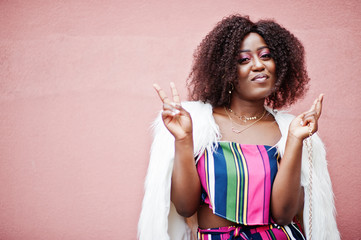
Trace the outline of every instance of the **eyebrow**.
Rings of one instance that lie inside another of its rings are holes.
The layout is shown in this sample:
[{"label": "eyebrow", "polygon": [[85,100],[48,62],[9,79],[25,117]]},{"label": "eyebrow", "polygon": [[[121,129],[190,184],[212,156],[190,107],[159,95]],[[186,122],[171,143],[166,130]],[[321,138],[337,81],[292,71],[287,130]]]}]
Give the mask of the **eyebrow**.
[{"label": "eyebrow", "polygon": [[[256,50],[258,51],[266,48],[270,48],[267,46],[262,46],[263,47],[260,47]],[[240,50],[240,52],[251,52],[251,50]]]}]

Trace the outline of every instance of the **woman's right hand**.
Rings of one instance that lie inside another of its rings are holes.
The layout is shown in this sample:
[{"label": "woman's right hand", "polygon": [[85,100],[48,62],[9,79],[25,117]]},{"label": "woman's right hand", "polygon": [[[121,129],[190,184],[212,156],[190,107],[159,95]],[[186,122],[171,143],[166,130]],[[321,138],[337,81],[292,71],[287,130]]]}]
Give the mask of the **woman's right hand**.
[{"label": "woman's right hand", "polygon": [[153,86],[157,92],[163,104],[162,118],[165,125],[169,132],[174,136],[176,141],[183,140],[188,138],[192,139],[192,120],[190,115],[183,107],[182,109],[180,98],[177,90],[174,83],[171,81],[170,85],[172,93],[173,101],[169,99],[163,89],[157,84],[153,84]]}]

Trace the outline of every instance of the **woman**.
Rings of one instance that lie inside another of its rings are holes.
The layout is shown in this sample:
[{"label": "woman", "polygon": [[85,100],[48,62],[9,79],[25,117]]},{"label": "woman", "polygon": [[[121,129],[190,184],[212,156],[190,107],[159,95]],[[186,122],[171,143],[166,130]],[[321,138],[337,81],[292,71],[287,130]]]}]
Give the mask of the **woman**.
[{"label": "woman", "polygon": [[[288,106],[304,95],[309,79],[305,69],[303,48],[301,43],[288,31],[273,21],[261,21],[254,23],[247,17],[235,15],[224,19],[208,34],[197,49],[189,83],[191,98],[200,101],[181,103],[175,85],[171,83],[172,97],[167,97],[166,93],[155,83],[154,87],[163,103],[163,110],[155,125],[155,134],[146,183],[146,189],[139,226],[139,239],[190,239],[191,233],[184,219],[197,215],[198,228],[197,233],[199,239],[305,239],[305,235],[312,235],[314,239],[340,239],[334,216],[334,208],[331,184],[327,170],[323,145],[317,135],[312,136],[313,155],[308,156],[304,146],[304,140],[316,132],[322,108],[323,94],[316,99],[310,109],[294,118],[290,115],[278,112],[274,109]],[[307,188],[310,182],[307,158],[312,157],[314,162],[312,178],[313,189]],[[303,223],[305,232],[302,227],[302,214],[304,219]]]}]

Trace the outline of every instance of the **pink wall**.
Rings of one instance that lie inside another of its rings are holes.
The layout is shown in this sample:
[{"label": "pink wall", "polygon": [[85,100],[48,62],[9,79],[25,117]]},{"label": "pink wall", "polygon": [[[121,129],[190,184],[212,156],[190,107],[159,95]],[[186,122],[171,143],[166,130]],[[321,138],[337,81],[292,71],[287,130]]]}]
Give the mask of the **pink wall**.
[{"label": "pink wall", "polygon": [[355,222],[361,219],[361,173],[361,164],[359,150],[361,124],[360,91],[361,87],[360,48],[361,5],[359,0],[339,1],[335,0],[317,1],[255,1],[251,0],[235,1],[130,1],[33,1],[1,0],[0,8],[0,239],[10,240],[67,239],[135,239],[151,138],[149,128],[150,123],[160,108],[160,103],[151,86],[154,81],[166,86],[169,81],[175,81],[185,98],[185,81],[191,65],[193,51],[202,38],[223,16],[233,13],[249,14],[254,20],[261,18],[274,18],[295,33],[305,44],[310,75],[313,81],[308,95],[292,112],[297,112],[308,107],[314,97],[321,92],[325,92],[325,103],[320,132],[328,148],[329,168],[334,185],[339,227],[344,239],[360,239],[361,234],[360,227]]}]

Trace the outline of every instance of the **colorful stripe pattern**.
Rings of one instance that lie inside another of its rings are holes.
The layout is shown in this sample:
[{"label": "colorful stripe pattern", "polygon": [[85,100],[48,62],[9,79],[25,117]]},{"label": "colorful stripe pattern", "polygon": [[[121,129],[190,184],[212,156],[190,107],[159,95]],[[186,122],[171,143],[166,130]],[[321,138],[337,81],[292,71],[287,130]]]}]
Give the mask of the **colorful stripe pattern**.
[{"label": "colorful stripe pattern", "polygon": [[271,223],[270,208],[270,199],[273,182],[277,172],[277,163],[279,156],[276,148],[270,146],[260,145],[248,145],[231,142],[218,142],[218,146],[213,154],[206,151],[199,160],[197,167],[203,190],[202,199],[208,204],[215,214],[236,223],[246,225],[262,225]]},{"label": "colorful stripe pattern", "polygon": [[203,229],[198,229],[198,239],[201,240],[250,240],[248,239],[257,240],[305,240],[304,234],[302,232],[299,224],[293,222],[286,226],[276,226],[272,224],[261,226],[229,226],[217,228]]}]

